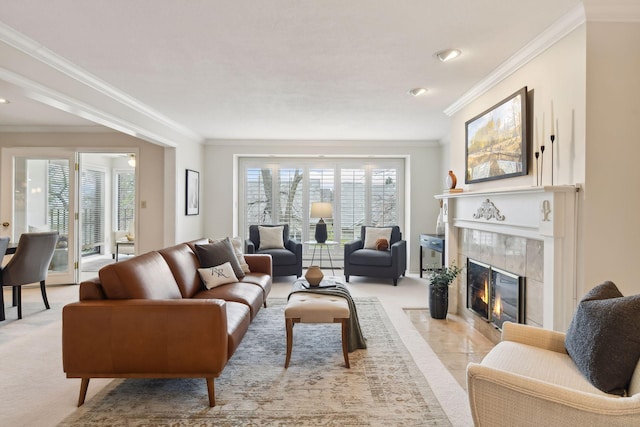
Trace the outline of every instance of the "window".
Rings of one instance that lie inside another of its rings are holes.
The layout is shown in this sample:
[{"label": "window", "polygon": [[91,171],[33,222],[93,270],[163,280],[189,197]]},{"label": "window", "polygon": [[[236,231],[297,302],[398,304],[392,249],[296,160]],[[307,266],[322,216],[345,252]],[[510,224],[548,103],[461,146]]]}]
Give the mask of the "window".
[{"label": "window", "polygon": [[116,230],[121,231],[134,232],[135,218],[135,171],[117,171],[115,175],[116,185],[115,200]]},{"label": "window", "polygon": [[402,225],[402,196],[404,163],[402,159],[349,159],[271,158],[262,158],[243,158],[240,162],[240,209],[239,221],[241,232],[247,237],[249,225],[289,223],[291,237],[299,241],[313,240],[316,219],[309,218],[311,202],[331,202],[333,209],[333,218],[323,218],[328,225],[329,239],[344,243],[360,237],[360,230],[363,225]]}]

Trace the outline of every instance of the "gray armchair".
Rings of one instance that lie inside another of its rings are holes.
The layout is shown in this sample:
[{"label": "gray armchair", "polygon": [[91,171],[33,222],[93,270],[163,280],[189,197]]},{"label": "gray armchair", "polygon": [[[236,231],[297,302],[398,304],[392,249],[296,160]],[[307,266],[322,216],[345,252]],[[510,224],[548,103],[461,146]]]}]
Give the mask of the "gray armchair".
[{"label": "gray armchair", "polygon": [[[0,278],[2,287],[10,285],[13,289],[13,304],[18,310],[18,319],[22,319],[21,294],[22,285],[39,282],[43,299],[46,309],[50,309],[46,293],[45,282],[58,239],[59,232],[22,233],[15,254],[1,270]],[[0,320],[5,320],[3,292],[0,292]]]},{"label": "gray armchair", "polygon": [[280,249],[260,249],[260,235],[258,225],[250,225],[249,230],[249,239],[245,240],[245,253],[250,254],[268,254],[272,256],[273,276],[284,276],[295,275],[299,278],[302,274],[302,244],[294,240],[289,237],[289,224],[271,225],[262,224],[259,226],[270,227],[283,226],[283,238],[284,248]]},{"label": "gray armchair", "polygon": [[364,249],[364,245],[366,229],[371,227],[362,226],[361,231],[361,238],[344,245],[344,267],[345,279],[348,283],[350,275],[361,276],[391,278],[395,287],[400,276],[404,276],[406,271],[406,241],[402,240],[402,236],[399,226],[391,226],[392,230],[389,245],[389,250]]}]

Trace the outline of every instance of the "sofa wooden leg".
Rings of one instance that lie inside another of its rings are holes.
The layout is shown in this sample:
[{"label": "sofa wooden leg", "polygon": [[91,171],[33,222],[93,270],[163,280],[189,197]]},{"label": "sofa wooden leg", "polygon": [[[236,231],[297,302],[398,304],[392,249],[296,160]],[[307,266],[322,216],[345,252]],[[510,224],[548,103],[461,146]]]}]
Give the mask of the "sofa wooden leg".
[{"label": "sofa wooden leg", "polygon": [[88,388],[90,378],[82,378],[81,380],[81,384],[79,396],[78,401],[78,407],[82,406],[84,404],[86,395]]},{"label": "sofa wooden leg", "polygon": [[214,378],[206,378],[207,386],[209,401],[209,406],[214,408],[215,404],[215,393]]}]

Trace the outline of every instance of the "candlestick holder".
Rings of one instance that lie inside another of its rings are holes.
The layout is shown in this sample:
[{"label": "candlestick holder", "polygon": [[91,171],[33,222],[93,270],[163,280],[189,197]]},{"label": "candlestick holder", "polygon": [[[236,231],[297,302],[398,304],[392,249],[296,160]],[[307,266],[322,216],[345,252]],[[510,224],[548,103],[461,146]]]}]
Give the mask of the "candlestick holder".
[{"label": "candlestick holder", "polygon": [[543,168],[544,162],[544,155],[545,147],[546,146],[542,145],[540,147],[540,153],[541,151],[540,158],[540,186],[544,185],[543,184],[543,178],[544,166]]},{"label": "candlestick holder", "polygon": [[539,186],[539,166],[538,161],[540,153],[537,150],[534,154],[536,161],[536,166],[535,164],[536,172],[536,186]]},{"label": "candlestick holder", "polygon": [[550,137],[551,145],[551,185],[555,184],[554,183],[554,147],[555,135],[551,133]]}]

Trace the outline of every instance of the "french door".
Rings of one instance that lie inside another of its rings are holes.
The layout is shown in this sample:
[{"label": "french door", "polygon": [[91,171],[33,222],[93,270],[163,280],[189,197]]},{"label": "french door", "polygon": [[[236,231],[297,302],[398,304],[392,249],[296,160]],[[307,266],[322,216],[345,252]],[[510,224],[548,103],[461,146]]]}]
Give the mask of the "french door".
[{"label": "french door", "polygon": [[21,234],[26,232],[49,231],[58,231],[60,237],[50,267],[47,279],[47,284],[59,284],[76,283],[76,211],[76,152],[61,149],[41,148],[3,148],[2,153],[2,161],[0,193],[0,235],[10,237],[11,242],[18,242]]}]

